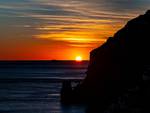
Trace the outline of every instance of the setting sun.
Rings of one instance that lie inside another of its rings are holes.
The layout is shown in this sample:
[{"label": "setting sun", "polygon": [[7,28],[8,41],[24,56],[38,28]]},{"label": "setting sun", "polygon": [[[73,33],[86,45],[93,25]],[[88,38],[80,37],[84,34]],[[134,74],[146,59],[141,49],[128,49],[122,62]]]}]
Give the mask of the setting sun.
[{"label": "setting sun", "polygon": [[76,56],[75,60],[79,62],[82,61],[82,57],[80,56]]}]

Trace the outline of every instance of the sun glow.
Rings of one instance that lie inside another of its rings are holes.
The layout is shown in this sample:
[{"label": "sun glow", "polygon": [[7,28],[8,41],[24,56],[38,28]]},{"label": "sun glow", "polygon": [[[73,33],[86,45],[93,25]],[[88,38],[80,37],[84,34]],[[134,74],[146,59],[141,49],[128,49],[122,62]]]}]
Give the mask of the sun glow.
[{"label": "sun glow", "polygon": [[80,56],[76,56],[75,60],[78,62],[81,62],[82,61],[82,57]]}]

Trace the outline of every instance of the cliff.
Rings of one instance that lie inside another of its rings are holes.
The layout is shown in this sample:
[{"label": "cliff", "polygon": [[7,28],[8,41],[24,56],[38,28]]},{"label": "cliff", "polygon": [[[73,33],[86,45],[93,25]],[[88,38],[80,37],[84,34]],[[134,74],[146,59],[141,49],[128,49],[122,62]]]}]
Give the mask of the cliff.
[{"label": "cliff", "polygon": [[143,84],[143,74],[146,69],[146,65],[150,65],[150,54],[149,56],[150,48],[150,11],[147,11],[144,15],[140,15],[140,16],[130,21],[120,30],[116,33],[115,33],[113,37],[108,38],[107,42],[106,43],[90,52],[90,62],[88,68],[87,75],[84,81],[72,90],[72,101],[76,103],[80,102],[87,103],[91,103],[98,102],[100,107],[101,106],[104,110],[107,105],[108,105],[117,97],[121,95],[130,89],[137,87],[139,85]]}]

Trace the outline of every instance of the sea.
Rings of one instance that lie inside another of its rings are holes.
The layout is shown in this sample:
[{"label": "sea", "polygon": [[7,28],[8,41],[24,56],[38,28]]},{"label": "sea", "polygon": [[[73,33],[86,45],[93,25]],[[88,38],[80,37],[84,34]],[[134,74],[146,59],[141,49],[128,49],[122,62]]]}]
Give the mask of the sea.
[{"label": "sea", "polygon": [[70,106],[63,105],[60,101],[60,93],[62,85],[62,81],[66,80],[77,81],[82,81],[85,77],[88,64],[88,61],[77,62],[75,61],[57,61],[53,60],[55,61],[0,61],[0,113],[85,113],[85,107],[83,106],[70,105]]}]

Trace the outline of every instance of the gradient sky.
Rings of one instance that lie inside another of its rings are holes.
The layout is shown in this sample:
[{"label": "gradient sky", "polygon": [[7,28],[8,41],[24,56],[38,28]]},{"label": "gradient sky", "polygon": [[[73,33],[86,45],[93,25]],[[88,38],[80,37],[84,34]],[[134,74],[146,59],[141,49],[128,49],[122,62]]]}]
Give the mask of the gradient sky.
[{"label": "gradient sky", "polygon": [[146,10],[150,8],[150,0],[0,0],[0,60],[55,60],[73,60],[77,55],[81,56],[86,61],[89,57],[89,52],[96,47],[100,46],[101,44],[105,42],[107,38],[111,36],[119,29],[129,20],[141,14],[145,13]]}]

